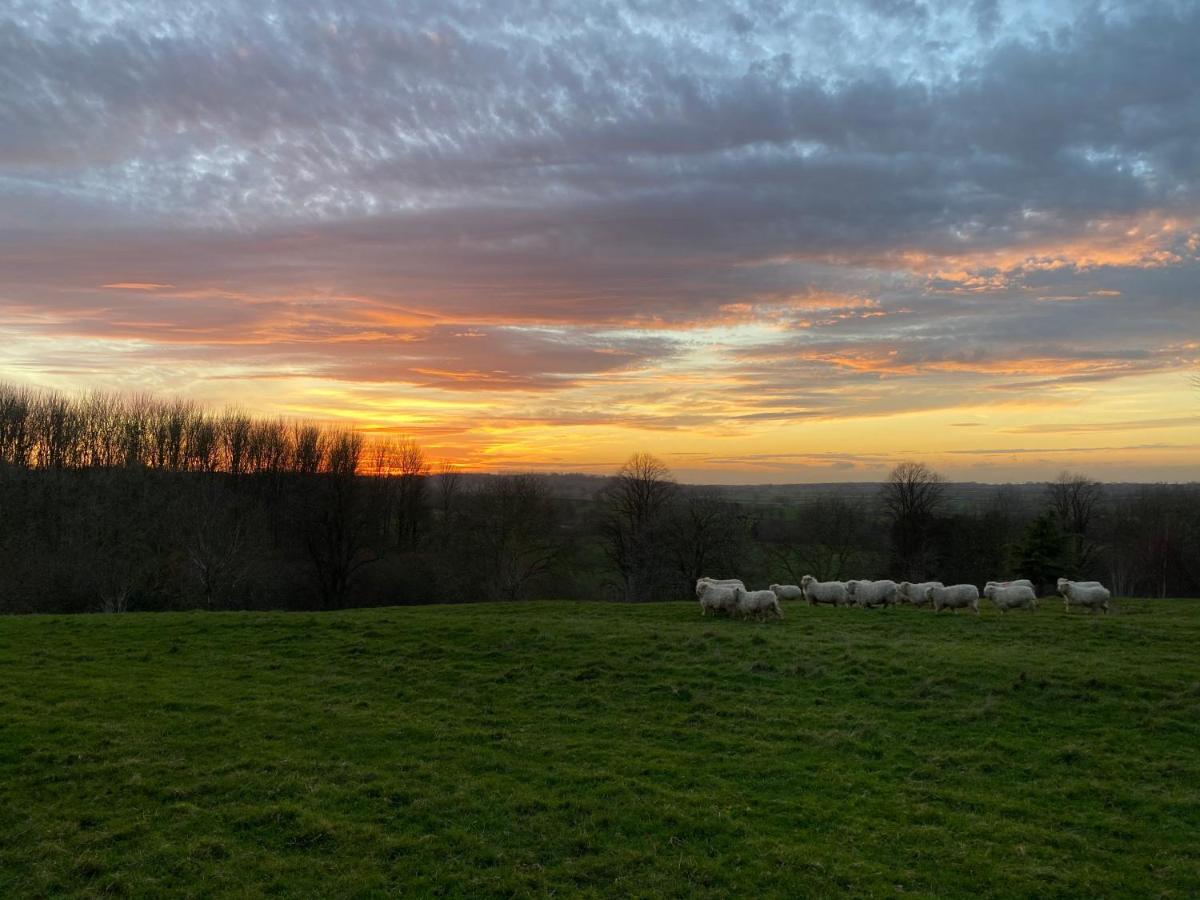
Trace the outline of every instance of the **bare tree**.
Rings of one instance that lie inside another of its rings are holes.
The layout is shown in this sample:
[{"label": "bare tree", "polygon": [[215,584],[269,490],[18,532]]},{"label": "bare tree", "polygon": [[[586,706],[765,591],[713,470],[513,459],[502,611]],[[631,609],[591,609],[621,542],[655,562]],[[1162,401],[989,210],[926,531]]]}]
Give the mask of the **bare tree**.
[{"label": "bare tree", "polygon": [[820,498],[803,506],[802,523],[792,539],[777,541],[769,546],[768,553],[772,561],[786,572],[792,583],[798,584],[805,574],[811,574],[819,580],[840,580],[846,578],[862,554],[865,517],[862,507],[841,497]]},{"label": "bare tree", "polygon": [[427,483],[430,467],[423,450],[413,438],[405,437],[398,442],[395,448],[393,464],[398,481],[397,501],[397,535],[399,549],[412,550],[418,547],[424,532],[427,510],[426,501]]},{"label": "bare tree", "polygon": [[1072,575],[1078,577],[1091,569],[1096,557],[1097,545],[1091,538],[1092,525],[1098,507],[1103,497],[1103,485],[1082,475],[1063,471],[1054,481],[1047,484],[1046,492],[1048,502],[1056,517],[1060,530],[1067,539],[1068,565],[1073,570]]},{"label": "bare tree", "polygon": [[293,471],[302,475],[315,474],[324,467],[327,437],[320,427],[312,423],[299,423],[293,426],[292,446],[293,450]]},{"label": "bare tree", "polygon": [[667,530],[668,547],[677,576],[678,588],[682,595],[689,596],[695,583],[700,577],[720,573],[719,577],[734,577],[739,574],[749,525],[736,504],[728,502],[712,492],[701,492],[688,495],[680,502],[672,503]]},{"label": "bare tree", "polygon": [[637,453],[627,461],[602,493],[603,518],[601,528],[606,556],[619,577],[623,598],[629,602],[649,599],[663,580],[665,558],[661,539],[666,511],[678,488],[667,466],[651,454]]},{"label": "bare tree", "polygon": [[231,475],[238,476],[246,472],[248,467],[252,421],[248,416],[235,410],[226,411],[221,423],[221,434],[223,439],[226,469]]},{"label": "bare tree", "polygon": [[437,501],[442,527],[448,528],[453,519],[457,498],[460,491],[462,475],[458,468],[448,460],[444,460],[439,463],[436,478],[436,485]]},{"label": "bare tree", "polygon": [[33,419],[33,412],[36,405],[36,394],[30,389],[14,385],[0,384],[0,462],[19,467],[28,467],[34,464],[35,441]]},{"label": "bare tree", "polygon": [[304,521],[304,544],[316,578],[319,597],[325,607],[340,607],[344,605],[355,577],[360,570],[375,559],[367,539],[369,528],[357,475],[363,448],[362,436],[349,431],[329,438],[325,469],[321,478],[315,479]]},{"label": "bare tree", "polygon": [[925,577],[933,568],[931,537],[934,523],[945,498],[945,479],[923,462],[906,461],[898,464],[891,471],[881,493],[881,501],[891,523],[894,563],[905,578],[916,581]]},{"label": "bare tree", "polygon": [[250,546],[247,510],[225,491],[223,481],[208,481],[203,485],[191,511],[192,521],[185,537],[185,547],[188,560],[198,581],[204,607],[211,610],[228,606],[239,593],[249,574],[250,566]]},{"label": "bare tree", "polygon": [[566,545],[556,528],[551,501],[544,482],[536,475],[514,475],[490,478],[478,493],[480,520],[474,523],[474,538],[478,543],[486,576],[482,581],[495,599],[512,600],[525,599],[533,582],[549,571],[565,552]]}]

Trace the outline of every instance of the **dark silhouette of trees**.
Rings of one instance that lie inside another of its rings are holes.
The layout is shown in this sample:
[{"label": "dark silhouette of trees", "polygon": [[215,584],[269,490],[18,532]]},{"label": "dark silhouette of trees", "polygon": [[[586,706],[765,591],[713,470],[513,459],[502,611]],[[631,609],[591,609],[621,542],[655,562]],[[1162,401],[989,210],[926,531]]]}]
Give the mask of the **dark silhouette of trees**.
[{"label": "dark silhouette of trees", "polygon": [[1034,578],[1046,593],[1060,575],[1104,579],[1117,595],[1200,596],[1200,487],[1193,485],[1105,485],[1067,474],[1045,487],[1006,486],[991,494],[946,485],[927,467],[912,463],[898,467],[873,504],[861,486],[834,487],[801,500],[785,491],[678,486],[663,462],[640,453],[604,482],[580,476],[483,476],[444,464],[433,472],[415,441],[373,440],[318,424],[258,418],[232,409],[216,413],[184,400],[92,393],[75,397],[0,385],[0,612],[79,612],[176,609],[313,608],[382,604],[541,598],[660,600],[690,596],[698,576],[741,577],[754,587],[801,578],[900,578],[976,582],[1018,576]]},{"label": "dark silhouette of trees", "polygon": [[1064,471],[1053,481],[1047,484],[1046,493],[1049,506],[1054,511],[1059,529],[1064,539],[1065,548],[1062,562],[1066,569],[1068,577],[1078,578],[1093,571],[1098,547],[1092,539],[1092,528],[1096,512],[1103,497],[1103,485],[1082,475]]},{"label": "dark silhouette of trees", "polygon": [[935,568],[935,559],[931,540],[937,515],[942,506],[945,495],[945,479],[923,462],[902,462],[891,470],[881,492],[881,502],[890,523],[894,572],[900,577],[912,581],[925,580]]},{"label": "dark silhouette of trees", "polygon": [[557,517],[544,482],[535,475],[497,476],[487,481],[476,494],[470,516],[463,523],[468,545],[473,548],[475,580],[485,600],[519,600],[528,598],[533,585],[550,571],[567,554],[567,544],[557,525]]},{"label": "dark silhouette of trees", "polygon": [[305,507],[302,514],[303,543],[316,576],[317,593],[324,608],[339,608],[344,606],[354,579],[360,570],[376,558],[367,541],[370,523],[365,513],[362,481],[357,476],[363,445],[361,435],[348,432],[334,435],[329,443],[325,470],[307,483]]},{"label": "dark silhouette of trees", "polygon": [[670,471],[664,463],[650,454],[637,453],[628,460],[601,494],[602,519],[601,530],[604,551],[617,577],[622,598],[629,603],[651,599],[665,586],[667,561],[665,538],[666,512],[678,489]]},{"label": "dark silhouette of trees", "polygon": [[702,491],[675,498],[667,515],[665,533],[668,554],[676,575],[677,587],[673,595],[689,596],[699,578],[714,572],[724,572],[726,577],[736,577],[745,565],[748,547],[749,523],[737,506],[707,491]]},{"label": "dark silhouette of trees", "polygon": [[1020,577],[1030,579],[1039,595],[1052,591],[1058,577],[1062,576],[1062,558],[1064,550],[1064,542],[1053,511],[1047,510],[1036,517],[1027,527],[1019,546],[1017,568]]},{"label": "dark silhouette of trees", "polygon": [[819,580],[842,580],[855,577],[854,572],[861,574],[865,555],[867,516],[862,505],[837,496],[820,498],[802,505],[798,517],[781,531],[779,537],[766,543],[768,557],[773,567],[797,585],[805,574],[810,574]]},{"label": "dark silhouette of trees", "polygon": [[1200,592],[1200,489],[1195,485],[1148,485],[1139,489],[1135,496],[1118,502],[1108,517],[1109,527],[1106,540],[1107,566],[1101,570],[1116,594],[1162,597],[1179,596],[1196,596]]},{"label": "dark silhouette of trees", "polygon": [[453,526],[455,512],[461,489],[462,473],[451,462],[443,461],[438,467],[435,483],[435,488],[440,524],[444,532]]}]

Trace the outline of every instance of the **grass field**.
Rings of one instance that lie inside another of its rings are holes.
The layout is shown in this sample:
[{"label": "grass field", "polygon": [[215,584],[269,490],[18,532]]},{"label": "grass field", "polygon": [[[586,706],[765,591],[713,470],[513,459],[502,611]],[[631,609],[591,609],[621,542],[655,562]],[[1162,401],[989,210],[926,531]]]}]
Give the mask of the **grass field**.
[{"label": "grass field", "polygon": [[766,625],[700,618],[694,604],[624,606],[553,603],[389,609],[320,614],[172,614],[0,619],[0,896],[348,896],[637,895],[742,897],[852,895],[1196,897],[1200,892],[1200,601],[1124,601],[1117,616],[1065,615],[1056,603],[1036,614],[941,615],[907,609],[868,611],[788,606],[785,622]]}]

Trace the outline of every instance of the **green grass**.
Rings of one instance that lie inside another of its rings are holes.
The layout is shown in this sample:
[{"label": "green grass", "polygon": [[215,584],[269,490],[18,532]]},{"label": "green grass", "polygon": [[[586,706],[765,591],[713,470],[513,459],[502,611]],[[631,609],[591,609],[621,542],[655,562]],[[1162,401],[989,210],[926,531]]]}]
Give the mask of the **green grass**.
[{"label": "green grass", "polygon": [[785,622],[766,625],[700,618],[694,604],[626,606],[553,603],[391,609],[322,614],[176,614],[0,619],[0,896],[345,896],[639,895],[731,897],[855,895],[1196,897],[1200,892],[1200,602],[1124,602],[1118,616],[1065,615],[1055,603],[1037,614],[934,615],[909,609],[868,611],[788,606]]}]

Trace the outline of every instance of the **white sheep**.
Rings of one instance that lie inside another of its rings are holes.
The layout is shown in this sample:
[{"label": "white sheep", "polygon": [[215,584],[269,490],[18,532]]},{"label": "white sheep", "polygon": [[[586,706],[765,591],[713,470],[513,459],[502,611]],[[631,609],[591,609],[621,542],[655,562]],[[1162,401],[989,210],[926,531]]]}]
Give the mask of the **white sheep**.
[{"label": "white sheep", "polygon": [[1111,596],[1110,591],[1098,582],[1073,582],[1061,577],[1058,581],[1058,592],[1064,597],[1064,608],[1068,613],[1072,604],[1088,608],[1094,612],[1098,608],[1107,614],[1110,609],[1109,603]]},{"label": "white sheep", "polygon": [[768,587],[780,600],[801,600],[804,596],[803,591],[798,585],[787,585],[773,584]]},{"label": "white sheep", "polygon": [[697,589],[702,615],[706,615],[710,612],[715,613],[724,612],[731,615],[737,612],[737,587],[730,585],[719,585],[711,583],[697,584]]},{"label": "white sheep", "polygon": [[896,601],[900,603],[908,603],[914,606],[923,606],[928,604],[929,600],[926,594],[927,589],[934,586],[940,587],[945,586],[939,581],[934,581],[918,583],[905,582],[897,584]]},{"label": "white sheep", "polygon": [[985,586],[985,591],[988,586],[1010,587],[1011,586],[1025,586],[1032,590],[1036,590],[1036,586],[1029,579],[1018,579],[1009,581],[988,581]]},{"label": "white sheep", "polygon": [[1103,587],[1102,583],[1098,581],[1073,581],[1061,576],[1057,583],[1057,592],[1061,595],[1066,584],[1073,584],[1078,586],[1097,587]]},{"label": "white sheep", "polygon": [[984,588],[983,595],[992,602],[995,607],[1004,613],[1013,608],[1025,608],[1037,612],[1037,596],[1031,585],[1019,583],[1003,584],[990,582]]},{"label": "white sheep", "polygon": [[866,580],[853,580],[847,583],[847,592],[855,604],[863,608],[868,608],[878,606],[889,606],[895,602],[897,587],[896,582],[889,580],[870,581]]},{"label": "white sheep", "polygon": [[801,588],[805,598],[810,606],[821,604],[827,604],[837,606],[845,605],[849,602],[845,583],[837,581],[820,582],[810,575],[805,575],[801,580]]},{"label": "white sheep", "polygon": [[757,619],[764,620],[772,615],[781,619],[784,617],[778,598],[774,592],[769,590],[747,591],[743,588],[734,588],[737,599],[737,609],[740,614],[745,617],[753,616]]},{"label": "white sheep", "polygon": [[740,579],[714,579],[706,576],[697,579],[695,590],[698,599],[701,595],[703,585],[708,585],[726,587],[740,587],[744,589],[745,585]]},{"label": "white sheep", "polygon": [[933,586],[926,589],[926,596],[932,604],[935,614],[945,607],[955,611],[959,608],[968,608],[979,615],[979,590],[974,584],[957,584],[946,587],[942,586]]}]

